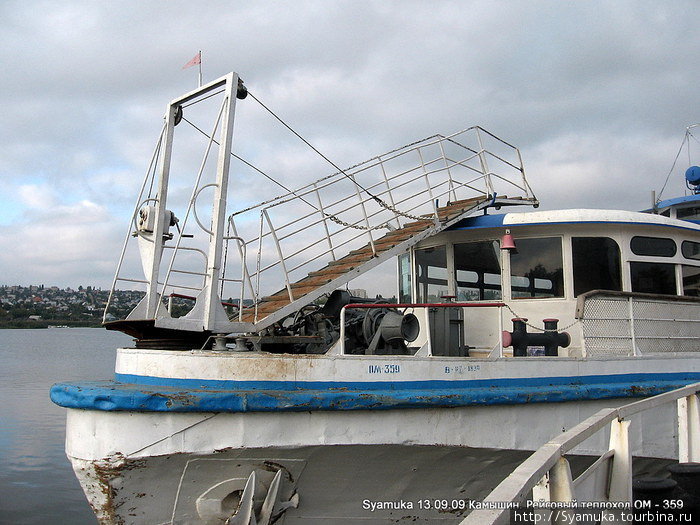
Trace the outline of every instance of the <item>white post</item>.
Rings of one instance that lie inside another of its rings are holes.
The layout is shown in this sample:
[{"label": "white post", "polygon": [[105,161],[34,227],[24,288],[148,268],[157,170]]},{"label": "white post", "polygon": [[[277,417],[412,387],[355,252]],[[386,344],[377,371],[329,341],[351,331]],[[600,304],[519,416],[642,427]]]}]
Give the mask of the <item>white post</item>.
[{"label": "white post", "polygon": [[628,309],[630,324],[629,324],[631,340],[632,348],[632,355],[637,356],[641,355],[637,346],[635,332],[635,326],[634,311],[633,298],[629,296],[628,301]]},{"label": "white post", "polygon": [[501,358],[503,357],[503,316],[503,307],[499,306],[497,309],[498,315],[498,357]]},{"label": "white post", "polygon": [[316,182],[314,182],[313,185],[319,207],[319,211],[323,224],[330,253],[333,261],[336,261],[331,235],[328,227],[327,216],[325,212],[319,190]]},{"label": "white post", "polygon": [[[632,503],[632,456],[629,441],[629,430],[630,420],[625,420],[615,419],[611,423],[609,449],[614,452],[610,473],[608,492],[608,501],[625,502]],[[610,521],[618,523],[620,511],[611,511]]]},{"label": "white post", "polygon": [[683,463],[692,462],[700,462],[700,405],[697,394],[691,394],[691,395],[677,400],[678,418],[679,462]]},{"label": "white post", "polygon": [[568,462],[565,458],[561,457],[554,466],[550,470],[550,492],[552,501],[567,502],[574,500],[572,477],[570,467]]},{"label": "white post", "polygon": [[153,257],[149,271],[146,277],[148,282],[145,319],[153,319],[157,317],[160,298],[158,291],[158,283],[160,264],[162,256],[165,230],[164,218],[166,210],[168,185],[176,114],[178,109],[177,105],[171,104],[168,108],[166,119],[166,129],[163,135],[161,148],[162,156],[160,161],[159,178],[153,238]]},{"label": "white post", "polygon": [[339,341],[341,344],[341,354],[345,354],[345,312],[346,310],[344,305],[340,312],[340,328]]},{"label": "white post", "polygon": [[[556,464],[550,470],[550,493],[552,501],[563,502],[571,502],[575,499],[574,496],[573,484],[570,466],[566,458],[560,457]],[[567,509],[561,509],[561,512],[554,513],[552,520],[552,524],[561,525],[576,525],[577,523],[573,510],[567,512]]]},{"label": "white post", "polygon": [[198,84],[200,88],[202,85],[202,52],[200,49],[199,54],[198,74]]},{"label": "white post", "polygon": [[279,259],[284,275],[286,290],[287,288],[290,303],[294,301],[294,298],[291,286],[290,277],[286,267],[285,260],[282,251],[280,243],[277,236],[266,209],[263,209],[262,212],[268,224],[269,229],[276,247],[278,254]]},{"label": "white post", "polygon": [[[556,502],[571,502],[575,499],[574,494],[572,477],[569,462],[565,458],[560,457],[555,464],[548,472],[533,488],[533,501]],[[545,523],[560,524],[576,525],[575,515],[564,512],[560,512],[552,513],[544,509],[537,512],[539,516],[538,522]]]},{"label": "white post", "polygon": [[476,127],[476,135],[479,147],[478,156],[484,178],[485,185],[488,193],[493,198],[495,193],[493,188],[491,179],[486,158],[485,152],[481,135],[480,128]]},{"label": "white post", "polygon": [[434,220],[435,224],[439,224],[438,205],[437,207],[428,176],[428,171],[424,161],[422,153],[420,147],[416,150],[419,156],[423,172],[423,176],[426,184],[426,190],[428,191],[433,209],[434,215]]},{"label": "white post", "polygon": [[238,74],[230,73],[226,78],[225,96],[227,107],[223,118],[217,167],[217,179],[212,214],[212,232],[209,245],[207,276],[207,283],[202,293],[206,293],[204,308],[204,329],[216,331],[216,319],[229,320],[221,304],[221,300],[218,295],[218,285],[220,280],[223,239],[225,234],[226,212],[226,204],[234,118],[238,81]]},{"label": "white post", "polygon": [[[538,502],[551,502],[551,496],[550,481],[551,469],[541,478],[533,488],[533,501]],[[548,509],[540,507],[536,507],[534,511],[536,523],[548,524],[550,523],[551,513]]]},{"label": "white post", "polygon": [[375,247],[371,229],[366,209],[365,203],[361,195],[359,187],[355,181],[354,176],[350,176],[350,178],[354,184],[359,203],[363,213],[364,221],[367,235],[368,235],[370,247],[371,247],[373,255],[376,256],[377,252]]}]

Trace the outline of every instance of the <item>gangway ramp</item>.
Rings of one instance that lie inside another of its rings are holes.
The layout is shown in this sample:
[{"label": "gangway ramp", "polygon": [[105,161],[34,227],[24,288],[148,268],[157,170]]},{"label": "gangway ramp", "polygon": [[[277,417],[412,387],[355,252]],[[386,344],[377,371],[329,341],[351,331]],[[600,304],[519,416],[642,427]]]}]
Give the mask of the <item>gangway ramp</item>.
[{"label": "gangway ramp", "polygon": [[[433,135],[292,189],[286,185],[291,176],[282,177],[283,183],[259,169],[245,181],[233,167],[233,116],[236,97],[245,98],[237,74],[231,73],[169,103],[165,123],[135,207],[111,290],[123,285],[145,287],[145,298],[124,318],[108,323],[109,328],[126,331],[139,339],[172,338],[179,331],[197,335],[260,332],[322,296],[468,216],[490,207],[539,204],[526,178],[519,149],[477,125],[449,135]],[[190,114],[201,99],[213,104],[223,97],[212,131],[202,145],[203,158],[194,179],[176,187],[171,175],[188,171],[172,169],[175,127],[180,121],[191,125]],[[268,190],[255,188],[256,177],[263,175],[286,191],[256,204],[249,204],[250,195],[266,195]],[[177,317],[164,306],[172,294],[197,298],[188,313]],[[125,259],[137,244],[143,273]],[[197,215],[206,207],[204,195],[211,195],[211,220]],[[240,306],[236,311],[225,310],[221,300]],[[212,172],[210,159],[218,149],[216,165]],[[111,295],[105,311],[105,321],[113,304]],[[189,201],[175,199],[190,193]],[[181,116],[187,106],[188,118]]]}]

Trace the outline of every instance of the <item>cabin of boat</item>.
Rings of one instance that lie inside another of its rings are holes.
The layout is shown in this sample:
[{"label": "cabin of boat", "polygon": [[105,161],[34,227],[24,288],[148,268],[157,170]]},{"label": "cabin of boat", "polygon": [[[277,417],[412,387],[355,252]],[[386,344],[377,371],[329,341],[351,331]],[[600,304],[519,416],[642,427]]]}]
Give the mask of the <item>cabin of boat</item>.
[{"label": "cabin of boat", "polygon": [[[644,301],[660,314],[654,322],[657,334],[645,332],[646,338],[635,341],[644,351],[675,335],[676,351],[690,350],[692,331],[683,338],[683,317],[689,330],[697,317],[689,314],[700,290],[700,225],[661,215],[611,210],[574,209],[485,215],[466,218],[448,230],[421,242],[407,254],[399,256],[399,295],[401,303],[416,302],[421,303],[444,302],[443,296],[453,297],[457,302],[504,303],[509,317],[529,319],[529,324],[544,330],[544,319],[559,318],[559,329],[566,326],[571,336],[571,346],[559,349],[558,355],[587,356],[586,341],[592,350],[602,346],[597,339],[607,334],[594,332],[604,330],[601,313],[596,313],[596,320],[584,315],[584,305],[594,303],[620,304],[631,299]],[[497,322],[491,310],[472,308],[463,317],[465,340],[471,356],[481,356],[492,351],[498,332]],[[666,309],[672,304],[684,304],[686,315],[663,321],[662,304]],[[617,312],[608,319],[608,324],[617,323],[617,327],[608,326],[607,343],[618,335],[622,319]],[[630,345],[629,356],[635,351]]]},{"label": "cabin of boat", "polygon": [[[421,355],[474,357],[531,356],[548,355],[553,356],[638,355],[646,353],[698,351],[697,319],[700,308],[700,225],[687,216],[699,199],[687,198],[663,207],[658,214],[612,210],[581,209],[487,214],[462,218],[447,229],[425,238],[398,256],[398,306],[383,299],[359,298],[337,289],[322,306],[302,306],[293,323],[281,322],[270,335],[235,333],[219,350],[251,350],[298,354],[371,355]],[[536,332],[567,332],[569,339],[547,354],[543,341],[526,344],[523,353],[514,352],[507,333],[510,321]],[[385,321],[383,345],[371,347],[371,341],[381,330],[381,323],[388,311],[402,316]],[[638,334],[634,330],[635,317],[650,326]]]}]

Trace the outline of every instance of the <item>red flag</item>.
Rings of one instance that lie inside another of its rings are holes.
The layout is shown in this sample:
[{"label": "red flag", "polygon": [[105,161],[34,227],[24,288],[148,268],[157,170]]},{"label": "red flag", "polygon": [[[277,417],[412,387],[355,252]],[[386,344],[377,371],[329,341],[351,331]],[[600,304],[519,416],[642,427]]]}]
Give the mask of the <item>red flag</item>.
[{"label": "red flag", "polygon": [[200,51],[187,63],[181,68],[184,69],[196,65],[201,64],[201,51]]}]

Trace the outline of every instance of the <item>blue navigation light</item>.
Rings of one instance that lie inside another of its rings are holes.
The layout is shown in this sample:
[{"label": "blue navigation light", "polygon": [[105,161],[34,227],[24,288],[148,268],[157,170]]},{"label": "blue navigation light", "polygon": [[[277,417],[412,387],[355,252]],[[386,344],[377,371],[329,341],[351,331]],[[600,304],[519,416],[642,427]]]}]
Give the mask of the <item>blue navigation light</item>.
[{"label": "blue navigation light", "polygon": [[686,180],[690,186],[696,186],[700,185],[700,167],[696,166],[691,166],[686,170],[685,175]]}]

